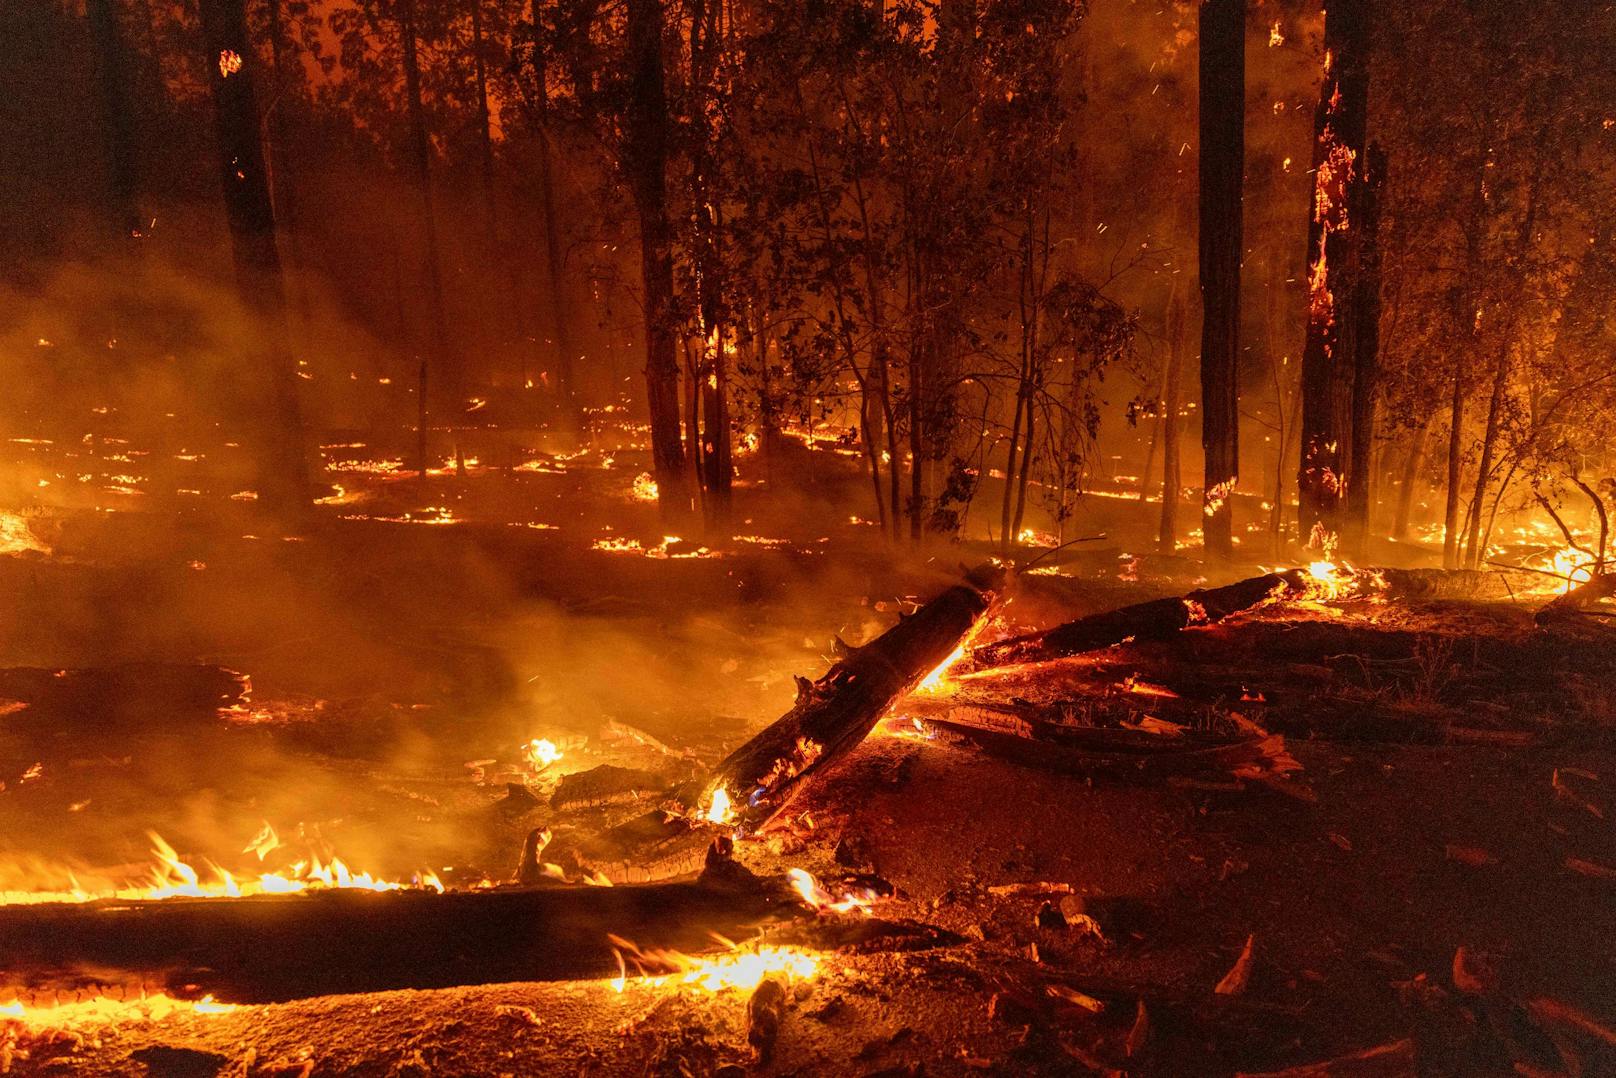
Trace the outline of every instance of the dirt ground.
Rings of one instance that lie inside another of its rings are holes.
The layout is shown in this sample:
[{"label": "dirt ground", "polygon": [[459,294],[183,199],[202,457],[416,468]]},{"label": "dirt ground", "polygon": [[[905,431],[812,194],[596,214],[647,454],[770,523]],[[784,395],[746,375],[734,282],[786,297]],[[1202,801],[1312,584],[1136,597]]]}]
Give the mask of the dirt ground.
[{"label": "dirt ground", "polygon": [[[1574,866],[1616,866],[1616,750],[1592,708],[1564,715],[1544,696],[1498,708],[1445,701],[1483,727],[1530,736],[1461,743],[1439,737],[1351,737],[1350,725],[1286,730],[1313,802],[1263,788],[1100,780],[1026,767],[909,732],[901,710],[792,809],[814,821],[785,837],[743,844],[739,856],[758,871],[803,866],[826,881],[856,869],[892,885],[874,916],[937,929],[921,944],[901,933],[821,954],[816,972],[791,984],[777,1040],[765,1061],[748,1045],[748,991],[638,980],[515,984],[315,999],[208,1014],[4,1026],[0,1064],[16,1074],[439,1075],[619,1074],[938,1075],[993,1073],[1214,1075],[1269,1072],[1390,1045],[1342,1074],[1508,1074],[1615,1073],[1616,882]],[[833,633],[858,643],[945,582],[971,550],[907,565],[841,537],[790,536],[790,549],[738,543],[721,558],[651,558],[593,551],[567,535],[482,522],[441,529],[362,520],[321,525],[297,542],[243,538],[240,519],[196,519],[176,547],[172,532],[131,515],[62,525],[51,557],[0,558],[0,600],[15,613],[0,636],[0,667],[75,668],[126,662],[213,664],[251,676],[252,693],[221,718],[212,707],[94,696],[0,718],[0,889],[24,886],[63,864],[89,877],[142,863],[153,830],[183,851],[241,868],[240,847],[264,821],[396,879],[429,865],[452,886],[509,880],[523,834],[547,815],[498,810],[526,739],[551,738],[565,755],[535,786],[623,751],[610,732],[626,725],[706,763],[791,706],[791,674],[824,670]],[[1177,566],[1118,580],[1116,549],[1097,550],[1052,592],[1018,610],[1030,622],[1185,590],[1197,577]],[[1214,993],[1251,939],[1250,983],[1238,994]],[[1530,633],[1529,619],[1506,604],[1487,617],[1511,633]]]}]

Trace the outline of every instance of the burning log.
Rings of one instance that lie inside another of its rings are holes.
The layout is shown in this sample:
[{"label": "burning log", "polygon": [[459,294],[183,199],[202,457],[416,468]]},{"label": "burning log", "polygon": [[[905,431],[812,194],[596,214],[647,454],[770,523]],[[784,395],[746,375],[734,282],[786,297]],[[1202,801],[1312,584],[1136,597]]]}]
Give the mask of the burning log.
[{"label": "burning log", "polygon": [[449,892],[332,890],[309,894],[0,906],[0,981],[33,994],[99,991],[102,986],[130,984],[191,998],[207,993],[230,1002],[260,1003],[332,994],[606,976],[619,970],[608,933],[628,933],[648,946],[694,953],[713,949],[713,933],[736,938],[763,924],[796,916],[805,906],[785,877],[759,877],[717,856],[695,881],[626,887],[522,887]]},{"label": "burning log", "polygon": [[1534,614],[1536,623],[1541,626],[1546,626],[1585,614],[1594,613],[1590,608],[1602,600],[1616,594],[1616,573],[1601,573],[1569,590],[1548,603]]},{"label": "burning log", "polygon": [[1183,596],[1152,600],[1085,617],[1050,629],[976,647],[970,653],[971,667],[979,669],[1016,663],[1042,661],[1102,649],[1129,641],[1162,640],[1192,626],[1214,623],[1278,596],[1308,594],[1309,575],[1301,570],[1290,570],[1247,579],[1218,588],[1195,590]]},{"label": "burning log", "polygon": [[947,662],[988,607],[994,573],[979,569],[968,577],[969,583],[951,587],[870,643],[856,649],[837,641],[838,661],[815,683],[798,678],[798,700],[792,710],[731,753],[719,764],[705,786],[710,793],[704,804],[714,822],[727,822],[717,804],[728,805],[735,823],[748,832],[761,828],[781,812],[813,777],[860,744],[891,705],[930,673]]},{"label": "burning log", "polygon": [[706,824],[721,824],[752,833],[770,823],[816,776],[858,746],[892,705],[931,672],[947,664],[988,607],[998,571],[984,567],[968,574],[966,584],[952,586],[868,644],[855,649],[837,640],[837,662],[817,682],[798,677],[798,701],[791,710],[726,757],[704,781],[684,784],[672,799],[686,811],[672,814],[660,810],[640,816],[557,855],[560,864],[601,872],[612,880],[668,877],[687,871],[711,837]]}]

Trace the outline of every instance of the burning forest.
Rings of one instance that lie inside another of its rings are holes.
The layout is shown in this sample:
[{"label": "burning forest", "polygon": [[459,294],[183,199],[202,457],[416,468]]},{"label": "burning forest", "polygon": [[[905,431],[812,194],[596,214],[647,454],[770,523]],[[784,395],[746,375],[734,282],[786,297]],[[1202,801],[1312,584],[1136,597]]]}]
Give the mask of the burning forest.
[{"label": "burning forest", "polygon": [[233,1077],[568,1075],[1616,1076],[1616,456],[1616,88],[1607,5],[1313,0],[38,0],[0,6],[0,372],[0,1074]]}]

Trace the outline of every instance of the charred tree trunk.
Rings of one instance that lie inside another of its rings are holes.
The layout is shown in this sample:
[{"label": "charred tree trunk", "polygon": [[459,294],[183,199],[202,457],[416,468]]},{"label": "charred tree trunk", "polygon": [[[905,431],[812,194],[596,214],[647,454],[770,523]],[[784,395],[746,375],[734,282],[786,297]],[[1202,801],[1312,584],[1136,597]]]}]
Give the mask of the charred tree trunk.
[{"label": "charred tree trunk", "polygon": [[11,987],[66,994],[132,980],[145,989],[192,997],[206,993],[234,1003],[266,1003],[322,995],[605,976],[619,971],[611,936],[630,938],[640,949],[712,950],[712,932],[736,939],[762,924],[795,916],[803,908],[784,878],[760,878],[721,860],[693,882],[614,887],[529,887],[450,892],[334,890],[305,894],[6,906],[0,910],[0,978]]},{"label": "charred tree trunk", "polygon": [[669,121],[665,97],[662,46],[663,0],[629,0],[627,7],[627,46],[630,64],[629,99],[624,161],[639,221],[646,342],[646,377],[655,475],[660,509],[666,519],[682,515],[690,510],[686,457],[681,440],[678,354],[674,320],[672,237],[667,205],[666,166]]},{"label": "charred tree trunk", "polygon": [[144,234],[144,221],[138,208],[138,167],[135,148],[134,96],[130,85],[128,48],[118,20],[113,0],[86,0],[85,8],[95,59],[94,70],[100,106],[112,232],[119,239],[121,248],[137,253]]},{"label": "charred tree trunk", "polygon": [[1244,0],[1204,0],[1199,13],[1199,263],[1203,313],[1201,369],[1202,387],[1202,442],[1205,456],[1202,525],[1207,556],[1224,559],[1232,556],[1232,499],[1238,479],[1238,378],[1244,148],[1245,67],[1244,54]]},{"label": "charred tree trunk", "polygon": [[540,31],[540,0],[532,0],[530,16],[534,32],[533,48],[534,94],[539,151],[537,175],[544,228],[545,261],[549,294],[549,311],[555,351],[556,392],[562,420],[577,432],[585,426],[581,403],[577,393],[573,337],[565,293],[560,223],[556,206],[555,179],[555,159],[549,113],[548,66]]},{"label": "charred tree trunk", "polygon": [[449,369],[448,348],[436,220],[431,184],[430,148],[422,101],[417,50],[416,0],[401,0],[398,8],[407,109],[411,139],[411,160],[419,201],[419,221],[423,246],[423,269],[427,284],[427,312],[431,342],[419,360],[417,384],[417,469],[424,480],[428,469],[427,448],[429,414],[429,379],[435,369],[437,379],[443,382],[438,395],[445,400],[453,400],[459,393],[457,373]]},{"label": "charred tree trunk", "polygon": [[1365,555],[1373,498],[1371,461],[1375,430],[1375,394],[1378,377],[1381,270],[1382,259],[1379,244],[1380,196],[1385,181],[1386,155],[1377,144],[1368,148],[1356,213],[1359,236],[1358,268],[1353,305],[1354,326],[1350,453],[1347,472],[1346,529],[1348,548]]},{"label": "charred tree trunk", "polygon": [[1214,623],[1234,613],[1250,608],[1279,594],[1306,594],[1306,576],[1296,569],[1280,573],[1271,573],[1218,588],[1193,591],[1183,596],[1153,600],[1085,617],[1055,628],[977,647],[970,652],[972,668],[979,669],[1015,663],[1043,661],[1102,649],[1128,641],[1167,639],[1187,627]]},{"label": "charred tree trunk", "polygon": [[1175,293],[1169,309],[1169,352],[1163,404],[1162,436],[1163,452],[1163,473],[1158,541],[1159,549],[1172,554],[1177,548],[1178,516],[1182,478],[1180,460],[1180,430],[1179,413],[1182,391],[1182,376],[1187,340],[1187,305],[1182,296]]},{"label": "charred tree trunk", "polygon": [[725,331],[731,316],[726,302],[722,255],[722,219],[714,186],[717,132],[710,120],[708,103],[714,91],[714,80],[721,47],[718,26],[719,0],[697,0],[692,9],[690,39],[691,86],[694,97],[691,113],[697,118],[691,180],[697,238],[697,260],[703,356],[699,382],[702,399],[701,472],[704,508],[709,529],[723,530],[729,524],[733,468],[728,399],[728,372]]},{"label": "charred tree trunk", "polygon": [[971,584],[952,587],[867,645],[854,649],[838,643],[839,661],[815,683],[800,679],[798,705],[723,760],[706,784],[706,791],[724,790],[735,811],[737,824],[749,831],[761,828],[781,812],[811,779],[861,743],[888,708],[930,672],[946,661],[987,608],[991,597],[984,589],[994,581],[986,573]]},{"label": "charred tree trunk", "polygon": [[308,481],[294,362],[286,343],[284,284],[276,242],[275,223],[259,131],[259,115],[254,90],[254,62],[246,27],[245,0],[204,0],[200,8],[205,48],[206,78],[212,89],[221,183],[231,239],[237,291],[243,303],[261,322],[265,341],[261,352],[255,356],[254,389],[261,387],[270,404],[258,414],[256,434],[261,464],[260,491],[267,503],[281,510],[298,511],[308,503]]},{"label": "charred tree trunk", "polygon": [[1360,321],[1354,309],[1358,270],[1360,229],[1354,220],[1364,173],[1368,83],[1367,52],[1368,25],[1362,0],[1330,0],[1325,25],[1326,66],[1314,126],[1314,188],[1308,227],[1309,316],[1302,365],[1302,438],[1299,471],[1300,531],[1309,544],[1316,529],[1338,534],[1343,530],[1343,504],[1347,495],[1350,430],[1343,429],[1351,413],[1348,400],[1355,366],[1356,332]]}]

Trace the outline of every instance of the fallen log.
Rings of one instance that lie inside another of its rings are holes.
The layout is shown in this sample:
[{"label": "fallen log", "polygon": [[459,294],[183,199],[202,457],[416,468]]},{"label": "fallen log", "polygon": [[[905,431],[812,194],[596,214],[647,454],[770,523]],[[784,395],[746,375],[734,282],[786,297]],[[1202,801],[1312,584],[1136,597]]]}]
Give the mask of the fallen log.
[{"label": "fallen log", "polygon": [[969,668],[981,669],[1015,663],[1036,662],[1098,650],[1126,642],[1166,639],[1190,626],[1210,624],[1279,596],[1308,594],[1308,575],[1300,570],[1289,570],[1247,579],[1222,587],[1192,591],[1182,596],[1152,600],[1081,618],[1053,628],[979,646],[970,651]]},{"label": "fallen log", "polygon": [[1541,626],[1547,626],[1588,613],[1592,607],[1603,599],[1616,595],[1616,573],[1601,573],[1578,585],[1552,600],[1535,613],[1535,623]]},{"label": "fallen log", "polygon": [[208,993],[225,1002],[259,1003],[333,994],[607,976],[619,971],[609,934],[631,938],[644,947],[695,953],[714,949],[713,933],[736,939],[760,926],[807,910],[785,877],[758,877],[725,860],[710,860],[708,869],[695,881],[626,887],[519,887],[450,892],[333,890],[290,895],[0,906],[0,982],[30,998],[72,998],[130,984],[191,999]]},{"label": "fallen log", "polygon": [[815,683],[798,679],[798,700],[792,710],[731,753],[716,768],[704,787],[708,794],[722,790],[734,812],[735,822],[745,831],[756,831],[778,815],[814,776],[861,743],[892,704],[951,656],[988,606],[990,577],[983,573],[971,583],[951,587],[867,645],[854,649],[838,642],[839,661]]},{"label": "fallen log", "polygon": [[666,877],[684,872],[710,839],[711,823],[750,834],[770,823],[813,779],[856,747],[895,702],[950,658],[987,609],[1000,573],[990,566],[967,573],[967,583],[950,587],[871,642],[856,649],[836,640],[837,662],[817,682],[798,677],[798,700],[791,710],[728,755],[704,780],[683,784],[669,801],[669,809],[659,809],[554,853],[562,868],[600,872],[612,880]]}]

